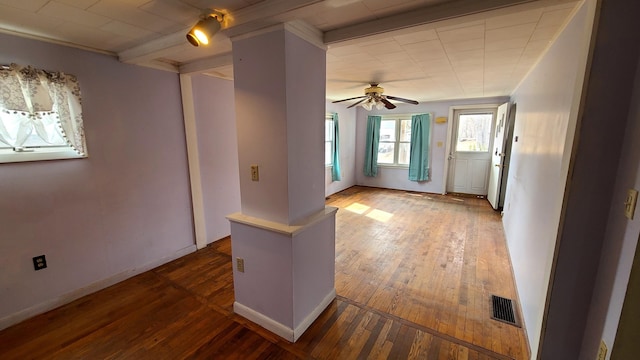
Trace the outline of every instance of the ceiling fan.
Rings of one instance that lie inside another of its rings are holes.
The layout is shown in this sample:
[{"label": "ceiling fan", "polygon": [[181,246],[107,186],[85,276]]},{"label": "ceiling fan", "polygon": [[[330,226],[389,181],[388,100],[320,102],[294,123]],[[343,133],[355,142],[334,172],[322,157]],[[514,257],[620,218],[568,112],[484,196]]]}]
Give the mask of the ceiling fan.
[{"label": "ceiling fan", "polygon": [[381,110],[384,106],[388,109],[393,109],[397,107],[388,100],[394,100],[416,105],[419,103],[414,100],[406,99],[388,95],[383,95],[384,89],[377,83],[370,83],[370,86],[364,89],[365,95],[334,101],[332,103],[337,103],[350,100],[361,99],[346,108],[350,108],[359,105],[368,110],[370,110],[374,107]]}]

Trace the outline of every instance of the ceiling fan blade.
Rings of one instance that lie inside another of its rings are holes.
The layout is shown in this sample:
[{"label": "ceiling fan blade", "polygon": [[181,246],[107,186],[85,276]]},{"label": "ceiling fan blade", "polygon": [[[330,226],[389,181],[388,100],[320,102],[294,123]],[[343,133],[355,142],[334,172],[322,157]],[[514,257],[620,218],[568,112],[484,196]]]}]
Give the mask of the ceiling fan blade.
[{"label": "ceiling fan blade", "polygon": [[357,99],[364,98],[367,96],[365,95],[361,96],[355,97],[339,100],[331,102],[333,103],[337,103],[351,100]]},{"label": "ceiling fan blade", "polygon": [[356,106],[362,102],[366,100],[366,98],[364,98],[355,103],[347,107],[347,108],[351,108],[355,106]]},{"label": "ceiling fan blade", "polygon": [[399,101],[416,105],[418,104],[418,101],[407,99],[391,96],[390,95],[386,95],[387,98],[392,100],[396,100]]},{"label": "ceiling fan blade", "polygon": [[396,106],[390,102],[384,97],[381,97],[380,100],[384,103],[386,108],[388,109],[392,109],[396,108]]}]

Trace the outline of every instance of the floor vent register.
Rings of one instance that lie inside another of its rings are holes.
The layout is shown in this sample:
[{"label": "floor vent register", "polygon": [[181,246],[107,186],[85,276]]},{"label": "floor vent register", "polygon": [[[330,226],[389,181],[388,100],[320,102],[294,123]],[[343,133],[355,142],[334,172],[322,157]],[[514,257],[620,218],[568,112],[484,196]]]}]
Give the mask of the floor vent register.
[{"label": "floor vent register", "polygon": [[507,323],[516,326],[520,327],[520,326],[516,319],[513,302],[511,299],[504,298],[496,295],[491,295],[492,311],[492,319]]}]

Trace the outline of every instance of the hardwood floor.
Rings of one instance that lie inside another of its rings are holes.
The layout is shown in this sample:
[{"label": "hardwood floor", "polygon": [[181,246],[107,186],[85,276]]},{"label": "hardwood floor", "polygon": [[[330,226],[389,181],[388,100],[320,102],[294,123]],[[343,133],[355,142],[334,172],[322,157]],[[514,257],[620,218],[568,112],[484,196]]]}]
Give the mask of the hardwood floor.
[{"label": "hardwood floor", "polygon": [[354,187],[329,197],[327,204],[339,207],[336,234],[336,287],[338,296],[296,343],[289,343],[234,314],[230,238],[221,240],[199,251],[11,327],[0,332],[0,359],[386,359],[526,359],[528,356],[523,329],[490,319],[489,294],[515,299],[515,292],[499,215],[490,209],[485,200]]}]

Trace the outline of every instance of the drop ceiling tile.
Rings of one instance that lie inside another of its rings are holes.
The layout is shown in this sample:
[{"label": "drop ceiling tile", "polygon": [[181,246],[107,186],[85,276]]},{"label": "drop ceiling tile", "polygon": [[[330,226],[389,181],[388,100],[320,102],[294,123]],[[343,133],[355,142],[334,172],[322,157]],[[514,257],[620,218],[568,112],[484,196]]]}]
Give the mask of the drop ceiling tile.
[{"label": "drop ceiling tile", "polygon": [[488,43],[515,39],[525,37],[529,38],[533,32],[536,26],[536,23],[531,23],[527,24],[517,25],[488,30],[486,33],[486,39]]},{"label": "drop ceiling tile", "polygon": [[342,61],[340,59],[340,57],[336,56],[331,53],[327,52],[326,55],[326,59],[327,63],[336,62]]},{"label": "drop ceiling tile", "polygon": [[541,51],[545,49],[550,45],[550,41],[546,40],[541,40],[537,41],[529,41],[526,46],[524,50],[539,50]]},{"label": "drop ceiling tile", "polygon": [[436,31],[432,29],[433,30],[424,30],[413,33],[394,36],[394,38],[399,44],[404,45],[422,42],[432,40],[438,40],[438,37]]},{"label": "drop ceiling tile", "polygon": [[99,27],[104,25],[113,20],[103,16],[92,13],[76,7],[54,1],[51,1],[39,10],[38,14],[61,19],[67,21],[72,22],[90,27]]},{"label": "drop ceiling tile", "polygon": [[547,41],[551,41],[559,30],[559,28],[557,27],[545,27],[541,28],[536,28],[533,33],[530,39],[530,41],[541,41],[545,40]]},{"label": "drop ceiling tile", "polygon": [[330,46],[327,52],[335,56],[341,57],[342,56],[354,54],[362,52],[359,46],[355,45],[351,45],[347,46]]},{"label": "drop ceiling tile", "polygon": [[495,75],[506,76],[515,69],[517,63],[514,63],[510,64],[499,65],[493,64],[485,64],[484,71],[485,75]]},{"label": "drop ceiling tile", "polygon": [[538,27],[546,27],[553,26],[558,27],[564,24],[567,20],[570,15],[574,9],[568,8],[564,9],[552,11],[548,11],[543,13],[538,23]]},{"label": "drop ceiling tile", "polygon": [[31,12],[36,12],[46,4],[50,0],[34,0],[30,1],[18,0],[0,0],[0,4],[19,9]]},{"label": "drop ceiling tile", "polygon": [[[478,26],[483,26],[483,28],[485,24],[485,20],[466,21],[462,21],[459,19],[452,19],[454,20],[451,25],[447,25],[439,26],[437,29],[438,32],[444,32],[452,30],[455,30],[463,28]],[[447,22],[446,20],[445,23]]]},{"label": "drop ceiling tile", "polygon": [[55,32],[58,26],[65,22],[64,20],[56,18],[39,17],[37,14],[24,10],[0,4],[0,14],[2,14],[2,20],[0,23],[1,28],[21,33],[25,33],[52,39],[57,39]]},{"label": "drop ceiling tile", "polygon": [[537,23],[543,13],[543,9],[535,9],[533,10],[525,11],[509,15],[501,16],[490,18],[486,20],[486,29],[488,30],[519,25],[530,23]]},{"label": "drop ceiling tile", "polygon": [[448,30],[444,31],[440,29],[436,30],[440,39],[443,43],[463,41],[474,39],[485,38],[485,28],[483,24],[481,25],[469,26],[452,30]]},{"label": "drop ceiling tile", "polygon": [[112,0],[108,1],[103,0],[90,7],[88,10],[93,13],[108,17],[152,31],[164,34],[172,33],[184,29],[184,25],[180,24],[146,12],[139,9],[126,1],[124,2]]},{"label": "drop ceiling tile", "polygon": [[436,74],[453,73],[453,69],[451,65],[448,60],[443,61],[441,60],[435,60],[437,61],[421,62],[417,64],[429,75]]},{"label": "drop ceiling tile", "polygon": [[100,27],[100,29],[110,33],[131,38],[151,38],[155,33],[129,24],[114,20]]},{"label": "drop ceiling tile", "polygon": [[360,50],[369,54],[388,53],[400,52],[404,51],[403,47],[394,41],[388,41],[386,42],[380,43],[362,46],[359,46]]},{"label": "drop ceiling tile", "polygon": [[102,30],[97,28],[85,26],[83,25],[69,22],[65,22],[58,27],[58,33],[63,40],[75,44],[80,44],[87,47],[102,48],[106,43],[110,47],[115,45],[120,41],[125,41],[128,39],[114,39],[114,34]]},{"label": "drop ceiling tile", "polygon": [[519,58],[494,58],[492,59],[486,59],[484,65],[484,66],[489,68],[498,67],[510,66],[514,66],[518,64],[520,60]]},{"label": "drop ceiling tile", "polygon": [[543,9],[546,11],[550,11],[562,9],[572,9],[576,7],[577,5],[581,3],[581,1],[575,1],[573,2],[561,3],[556,5],[548,6]]},{"label": "drop ceiling tile", "polygon": [[375,58],[385,63],[392,62],[403,61],[406,63],[411,63],[411,61],[408,57],[407,53],[403,51],[399,52],[391,53],[382,53],[373,55]]},{"label": "drop ceiling tile", "polygon": [[485,59],[499,59],[518,58],[520,57],[523,51],[523,49],[504,49],[506,50],[491,51],[491,52],[487,51],[485,54]]},{"label": "drop ceiling tile", "polygon": [[523,38],[518,38],[507,40],[488,42],[485,45],[485,49],[488,51],[494,51],[510,49],[521,49],[528,45],[529,37],[521,37]]},{"label": "drop ceiling tile", "polygon": [[195,24],[199,20],[202,10],[193,6],[179,2],[171,2],[164,0],[153,0],[141,6],[140,9],[163,18],[182,23],[187,26]]},{"label": "drop ceiling tile", "polygon": [[439,51],[407,51],[411,59],[417,62],[421,62],[435,60],[446,60],[446,54],[443,49]]},{"label": "drop ceiling tile", "polygon": [[333,1],[335,6],[328,5],[325,9],[327,9],[316,14],[314,16],[320,18],[332,28],[338,28],[344,26],[354,24],[354,19],[359,19],[357,22],[372,20],[376,18],[375,14],[368,9],[361,1]]},{"label": "drop ceiling tile", "polygon": [[473,39],[464,41],[445,43],[444,47],[447,53],[452,52],[468,51],[473,50],[483,49],[485,45],[484,37],[477,39]]},{"label": "drop ceiling tile", "polygon": [[452,62],[461,61],[468,61],[472,60],[477,62],[479,60],[483,60],[485,51],[481,49],[477,49],[475,50],[467,51],[447,52],[448,57]]},{"label": "drop ceiling tile", "polygon": [[369,37],[358,40],[355,44],[350,46],[364,46],[378,44],[384,43],[392,41],[396,41],[390,36],[371,36],[373,37]]},{"label": "drop ceiling tile", "polygon": [[414,52],[435,51],[444,51],[443,47],[441,42],[437,40],[432,40],[430,41],[426,41],[408,44],[401,46],[408,52]]},{"label": "drop ceiling tile", "polygon": [[86,9],[97,2],[97,0],[56,0],[56,2],[62,3],[78,8],[82,9]]}]

